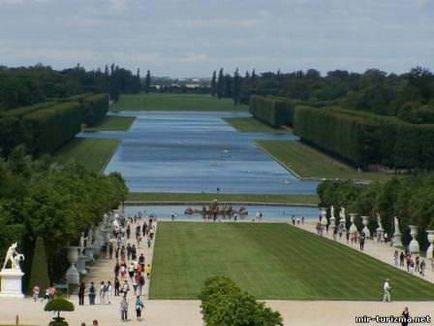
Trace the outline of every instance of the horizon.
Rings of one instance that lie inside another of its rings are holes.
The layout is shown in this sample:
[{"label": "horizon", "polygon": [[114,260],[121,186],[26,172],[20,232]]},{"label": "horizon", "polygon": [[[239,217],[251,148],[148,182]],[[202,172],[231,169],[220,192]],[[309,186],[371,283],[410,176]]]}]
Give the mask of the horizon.
[{"label": "horizon", "polygon": [[103,63],[116,63],[120,66],[135,71],[138,67],[142,72],[149,69],[155,76],[167,76],[173,78],[209,78],[213,71],[223,67],[226,72],[231,73],[237,68],[242,72],[254,69],[258,72],[306,70],[312,68],[324,73],[336,69],[360,73],[372,68],[396,74],[406,73],[418,65],[432,70],[434,45],[431,41],[434,34],[434,2],[426,0],[408,1],[367,0],[362,3],[346,3],[336,0],[321,1],[317,0],[270,0],[265,4],[256,0],[238,3],[227,1],[174,0],[170,1],[108,0],[104,1],[0,0],[0,64],[12,67],[33,65],[39,63],[50,66],[57,70],[73,67],[78,63],[90,70],[98,68]]}]

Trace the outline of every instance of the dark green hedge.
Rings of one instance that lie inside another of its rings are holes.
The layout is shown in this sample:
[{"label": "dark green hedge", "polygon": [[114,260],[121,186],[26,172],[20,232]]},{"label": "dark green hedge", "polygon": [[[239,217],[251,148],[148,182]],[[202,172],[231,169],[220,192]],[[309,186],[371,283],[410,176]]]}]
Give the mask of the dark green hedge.
[{"label": "dark green hedge", "polygon": [[278,127],[284,125],[292,125],[293,123],[294,107],[293,103],[289,100],[285,98],[273,97],[251,96],[250,101],[250,113],[256,118],[261,121],[274,127]]},{"label": "dark green hedge", "polygon": [[23,118],[26,128],[32,135],[32,139],[30,143],[27,147],[36,155],[44,153],[52,153],[62,145],[74,137],[80,131],[84,115],[83,107],[77,102],[64,103],[60,103],[54,106],[36,111],[26,115]]},{"label": "dark green hedge", "polygon": [[85,111],[85,117],[84,121],[88,127],[94,126],[103,120],[108,110],[109,104],[109,98],[107,94],[98,94],[82,98],[81,102],[84,107]]},{"label": "dark green hedge", "polygon": [[380,164],[395,168],[417,168],[430,169],[434,168],[434,125],[418,125],[404,122],[394,117],[381,116],[370,113],[346,110],[338,108],[315,108],[303,106],[298,106],[295,111],[294,122],[295,132],[302,140],[343,159],[357,166],[365,166],[369,164]]},{"label": "dark green hedge", "polygon": [[90,95],[86,94],[67,100],[64,99],[57,102],[49,102],[13,110],[0,114],[0,156],[8,156],[12,149],[21,144],[25,144],[29,151],[33,154],[38,155],[44,153],[52,153],[57,149],[76,135],[81,129],[82,122],[91,126],[100,122],[105,116],[108,110],[108,95],[104,94]]},{"label": "dark green hedge", "polygon": [[254,297],[238,288],[233,281],[225,277],[214,277],[207,280],[203,289],[199,297],[202,302],[201,306],[204,321],[207,326],[274,326],[283,325],[283,321],[279,312],[273,311],[269,308],[265,307],[264,303],[258,303]]}]

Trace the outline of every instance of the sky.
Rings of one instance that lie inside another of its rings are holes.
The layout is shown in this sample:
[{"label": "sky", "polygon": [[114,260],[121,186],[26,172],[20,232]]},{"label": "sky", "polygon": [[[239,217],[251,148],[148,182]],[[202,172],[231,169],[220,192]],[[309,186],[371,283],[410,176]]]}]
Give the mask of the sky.
[{"label": "sky", "polygon": [[13,66],[26,66],[40,63],[60,69],[74,66],[79,63],[90,70],[114,62],[120,66],[135,70],[139,68],[143,71],[150,69],[153,75],[177,77],[207,77],[216,69],[222,67],[231,74],[237,67],[242,72],[253,69],[259,72],[280,70],[284,72],[314,68],[324,73],[330,70],[341,69],[362,72],[369,68],[377,68],[388,72],[403,73],[418,65],[433,69],[434,63],[434,0],[180,0],[0,0],[0,65]]}]

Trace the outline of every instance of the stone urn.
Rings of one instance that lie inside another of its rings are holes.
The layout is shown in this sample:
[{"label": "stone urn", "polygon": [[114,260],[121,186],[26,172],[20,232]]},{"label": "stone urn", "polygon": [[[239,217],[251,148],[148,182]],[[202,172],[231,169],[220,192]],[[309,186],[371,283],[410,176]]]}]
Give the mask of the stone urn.
[{"label": "stone urn", "polygon": [[418,227],[414,225],[409,225],[410,230],[410,234],[412,238],[412,239],[409,244],[409,249],[412,254],[415,253],[419,253],[420,249],[420,247],[418,241],[416,240],[417,232]]},{"label": "stone urn", "polygon": [[68,284],[76,284],[76,285],[80,284],[80,276],[78,271],[75,265],[76,264],[79,257],[79,247],[71,246],[67,248],[68,252],[67,256],[68,260],[71,265],[68,269],[66,273],[66,279]]},{"label": "stone urn", "polygon": [[368,216],[362,216],[362,222],[363,226],[364,226],[362,230],[365,235],[366,239],[369,239],[371,236],[370,229],[369,231],[368,225],[369,223]]},{"label": "stone urn", "polygon": [[433,259],[434,249],[434,230],[426,230],[427,234],[427,238],[430,245],[429,246],[426,252],[426,257],[430,259]]},{"label": "stone urn", "polygon": [[327,215],[327,213],[326,208],[321,208],[321,218],[320,223],[323,230],[325,229],[328,224]]},{"label": "stone urn", "polygon": [[354,234],[358,232],[358,230],[354,222],[355,218],[357,214],[353,213],[350,213],[350,220],[351,224],[349,229],[349,233],[353,235]]},{"label": "stone urn", "polygon": [[333,230],[336,226],[336,219],[334,215],[334,208],[332,205],[331,210],[330,222],[330,226]]}]

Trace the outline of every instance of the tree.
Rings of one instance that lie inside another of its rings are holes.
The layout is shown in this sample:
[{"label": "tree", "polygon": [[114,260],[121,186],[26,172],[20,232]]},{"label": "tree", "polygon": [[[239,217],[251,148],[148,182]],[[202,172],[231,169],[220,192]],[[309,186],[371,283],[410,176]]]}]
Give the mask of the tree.
[{"label": "tree", "polygon": [[211,84],[211,94],[212,96],[216,96],[217,92],[217,82],[216,71],[214,70],[212,75]]},{"label": "tree", "polygon": [[224,81],[223,68],[220,68],[218,75],[217,84],[217,97],[220,98],[224,96]]},{"label": "tree", "polygon": [[232,98],[235,105],[238,105],[240,100],[241,84],[241,79],[240,77],[238,68],[237,68],[234,73],[233,81]]},{"label": "tree", "polygon": [[145,92],[148,93],[150,92],[151,86],[151,75],[150,70],[147,70],[147,71],[145,79]]},{"label": "tree", "polygon": [[34,248],[34,250],[30,272],[30,278],[29,282],[28,293],[32,293],[31,292],[34,286],[39,286],[42,290],[47,288],[51,285],[48,270],[48,262],[45,247],[44,241],[42,237],[37,237]]}]

